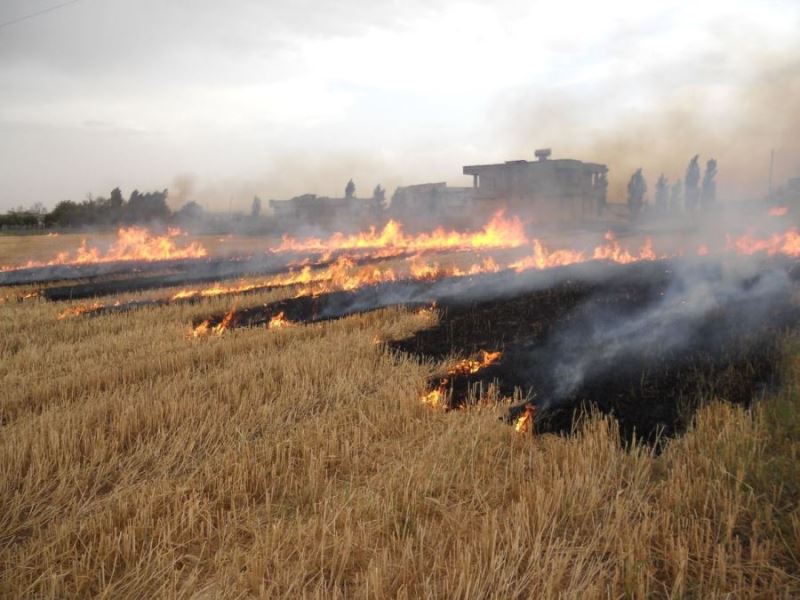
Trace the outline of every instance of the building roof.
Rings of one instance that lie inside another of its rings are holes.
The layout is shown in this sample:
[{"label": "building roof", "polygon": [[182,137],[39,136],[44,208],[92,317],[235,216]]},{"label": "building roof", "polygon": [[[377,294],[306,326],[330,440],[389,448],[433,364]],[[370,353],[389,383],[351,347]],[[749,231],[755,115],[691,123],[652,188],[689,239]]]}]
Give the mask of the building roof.
[{"label": "building roof", "polygon": [[607,166],[602,164],[585,162],[574,159],[541,159],[536,161],[520,160],[507,161],[503,163],[476,165],[468,165],[463,167],[463,174],[468,175],[478,175],[482,172],[493,170],[516,168],[520,167],[538,169],[544,168],[549,169],[579,169],[597,172],[608,172]]}]

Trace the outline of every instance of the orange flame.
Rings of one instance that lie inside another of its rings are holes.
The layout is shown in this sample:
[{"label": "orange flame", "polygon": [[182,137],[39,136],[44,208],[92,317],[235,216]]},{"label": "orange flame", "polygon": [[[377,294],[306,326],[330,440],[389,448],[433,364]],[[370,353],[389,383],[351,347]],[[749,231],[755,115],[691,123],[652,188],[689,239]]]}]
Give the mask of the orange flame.
[{"label": "orange flame", "polygon": [[776,233],[765,239],[758,239],[751,233],[745,234],[735,239],[728,237],[728,250],[734,250],[737,254],[744,255],[752,255],[758,253],[765,253],[770,256],[778,255],[779,254],[792,257],[796,257],[800,256],[800,233],[793,228],[783,233]]},{"label": "orange flame", "polygon": [[192,336],[196,338],[206,336],[210,334],[221,336],[230,326],[234,318],[236,310],[236,304],[234,304],[228,312],[224,316],[220,323],[212,327],[210,324],[210,320],[205,320],[195,327],[192,332]]},{"label": "orange flame", "polygon": [[267,326],[269,330],[279,329],[283,329],[294,325],[294,323],[285,318],[283,310],[276,315],[271,318]]},{"label": "orange flame", "polygon": [[605,236],[607,243],[601,246],[595,248],[592,258],[596,260],[607,260],[623,264],[644,260],[655,260],[656,256],[653,250],[651,238],[646,239],[638,254],[632,254],[621,246],[613,233],[609,231]]},{"label": "orange flame", "polygon": [[454,277],[483,274],[482,273],[498,272],[502,269],[493,258],[489,257],[485,258],[481,263],[475,263],[465,269],[460,268],[454,265],[447,267],[442,267],[437,262],[427,263],[420,262],[419,257],[414,257],[408,271],[413,279],[424,279],[433,280],[448,277]]},{"label": "orange flame", "polygon": [[196,241],[180,248],[172,238],[185,234],[180,230],[171,228],[166,235],[160,236],[153,235],[149,230],[137,227],[120,228],[117,233],[117,238],[105,252],[96,247],[88,247],[85,239],[73,255],[68,252],[61,252],[52,260],[43,262],[31,261],[21,265],[1,266],[0,271],[61,265],[74,265],[123,261],[154,261],[207,257],[207,250]]},{"label": "orange flame", "polygon": [[420,398],[421,402],[429,405],[435,408],[441,408],[444,404],[446,396],[446,388],[448,381],[445,377],[437,387],[425,394]]},{"label": "orange flame", "polygon": [[393,249],[399,251],[419,251],[469,249],[512,248],[524,245],[527,241],[522,223],[517,216],[507,220],[501,210],[478,232],[465,232],[447,231],[440,227],[431,232],[417,235],[408,235],[404,233],[402,224],[391,219],[379,232],[372,226],[368,231],[350,235],[335,233],[327,239],[311,238],[300,240],[285,236],[277,251],[312,251],[319,252],[371,248]]},{"label": "orange flame", "polygon": [[514,425],[514,428],[517,433],[527,433],[531,430],[535,413],[535,407],[529,403],[525,405],[523,414],[518,417]]},{"label": "orange flame", "polygon": [[502,355],[502,351],[490,352],[483,350],[478,353],[478,358],[469,358],[461,360],[448,370],[448,375],[462,375],[473,374],[499,361]]},{"label": "orange flame", "polygon": [[[594,248],[590,258],[581,251],[566,249],[550,250],[538,239],[533,240],[533,254],[508,266],[519,272],[531,269],[544,269],[584,262],[588,260],[605,260],[622,264],[627,264],[640,261],[662,259],[681,254],[656,254],[651,238],[647,238],[637,252],[623,248],[613,233],[609,232],[605,236],[606,242]],[[782,233],[776,233],[765,239],[758,238],[750,232],[737,238],[727,237],[727,250],[732,251],[739,255],[750,255],[763,252],[771,256],[780,254],[791,257],[800,257],[800,233],[794,228]],[[710,253],[708,244],[700,244],[695,251],[698,256],[706,256]]]},{"label": "orange flame", "polygon": [[585,262],[589,260],[604,260],[624,264],[646,260],[654,260],[668,257],[664,255],[656,256],[651,238],[646,238],[639,251],[633,253],[622,247],[614,234],[610,231],[605,234],[606,242],[594,248],[590,259],[581,251],[569,249],[549,250],[544,243],[537,239],[533,240],[533,254],[511,264],[509,267],[519,272],[531,269],[539,270]]},{"label": "orange flame", "polygon": [[205,320],[195,327],[192,332],[192,336],[196,338],[205,336],[209,333],[210,325],[210,320]]},{"label": "orange flame", "polygon": [[540,240],[535,239],[533,243],[533,253],[532,255],[509,265],[514,269],[519,272],[531,269],[535,269],[540,270],[560,266],[564,266],[580,262],[584,262],[586,259],[583,253],[578,251],[565,249],[550,251],[546,247]]},{"label": "orange flame", "polygon": [[314,272],[310,265],[304,265],[300,271],[294,271],[255,281],[242,281],[238,284],[226,286],[218,283],[206,288],[185,289],[173,295],[170,300],[209,297],[254,291],[275,287],[309,284],[319,284],[301,289],[297,295],[317,294],[337,290],[352,290],[365,285],[396,280],[397,276],[392,268],[366,267],[358,268],[353,260],[346,256],[341,256],[332,265]]},{"label": "orange flame", "polygon": [[501,351],[492,352],[481,350],[475,358],[462,359],[448,369],[447,373],[448,377],[441,378],[437,387],[425,393],[420,397],[420,401],[434,407],[442,407],[445,401],[447,394],[447,386],[451,377],[454,376],[474,374],[487,367],[499,361],[502,355]]},{"label": "orange flame", "polygon": [[218,283],[206,288],[185,289],[173,295],[170,300],[177,300],[202,297],[201,298],[254,291],[271,287],[301,283],[306,283],[312,280],[311,266],[305,266],[298,272],[290,271],[286,274],[279,275],[262,280],[256,281],[242,281],[235,285],[226,286]]},{"label": "orange flame", "polygon": [[223,334],[229,327],[234,318],[236,307],[234,306],[226,313],[221,322],[212,328],[213,333],[218,336]]},{"label": "orange flame", "polygon": [[59,313],[58,320],[74,317],[103,308],[104,305],[98,301],[95,302],[83,304],[68,308]]}]

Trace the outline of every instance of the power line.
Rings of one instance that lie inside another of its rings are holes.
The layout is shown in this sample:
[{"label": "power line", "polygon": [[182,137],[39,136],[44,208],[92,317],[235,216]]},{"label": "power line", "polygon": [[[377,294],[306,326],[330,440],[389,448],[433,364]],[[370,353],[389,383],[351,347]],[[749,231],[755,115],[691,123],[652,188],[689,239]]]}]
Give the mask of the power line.
[{"label": "power line", "polygon": [[69,0],[63,3],[44,9],[4,22],[0,23],[0,29],[19,23],[56,10],[78,2],[81,0]]}]

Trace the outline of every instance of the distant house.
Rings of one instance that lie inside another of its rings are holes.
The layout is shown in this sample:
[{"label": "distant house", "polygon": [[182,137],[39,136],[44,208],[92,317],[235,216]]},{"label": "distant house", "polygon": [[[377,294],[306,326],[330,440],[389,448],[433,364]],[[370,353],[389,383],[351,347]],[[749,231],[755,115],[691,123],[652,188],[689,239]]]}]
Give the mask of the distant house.
[{"label": "distant house", "polygon": [[572,159],[550,159],[550,148],[535,151],[536,161],[518,160],[495,164],[463,166],[463,174],[473,176],[474,199],[479,202],[492,202],[508,207],[509,211],[532,216],[539,222],[568,222],[601,214],[606,202],[608,167],[602,164],[584,162]]},{"label": "distant house", "polygon": [[412,223],[417,220],[426,219],[430,225],[429,219],[434,218],[440,222],[451,223],[458,221],[466,208],[471,209],[474,196],[474,189],[467,187],[450,187],[444,182],[436,182],[398,187],[392,197],[389,207],[389,212],[391,217],[406,223]]},{"label": "distant house", "polygon": [[318,196],[314,194],[305,194],[286,200],[270,200],[269,205],[275,218],[282,222],[291,224],[295,222],[311,224],[322,226],[338,226],[342,224],[359,224],[363,222],[373,223],[381,217],[382,207],[379,202],[371,198],[365,199],[353,197],[335,198]]},{"label": "distant house", "polygon": [[473,177],[473,187],[452,187],[443,182],[416,184],[397,188],[388,207],[383,206],[383,196],[366,199],[355,198],[355,186],[349,181],[343,198],[320,197],[313,194],[306,194],[284,201],[270,200],[269,205],[275,218],[280,222],[290,225],[297,223],[339,228],[343,225],[377,224],[393,217],[412,228],[428,228],[432,225],[465,226],[482,222],[497,210],[506,209],[508,213],[523,216],[535,223],[552,224],[569,224],[600,215],[606,204],[608,169],[606,165],[569,159],[550,159],[550,149],[535,151],[536,161],[519,160],[496,164],[463,166],[463,173]]}]

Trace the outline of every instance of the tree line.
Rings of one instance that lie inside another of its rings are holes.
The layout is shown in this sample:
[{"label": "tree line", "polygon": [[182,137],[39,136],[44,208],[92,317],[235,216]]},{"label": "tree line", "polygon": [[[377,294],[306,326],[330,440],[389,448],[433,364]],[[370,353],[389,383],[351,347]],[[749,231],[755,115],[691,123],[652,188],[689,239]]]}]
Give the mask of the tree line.
[{"label": "tree line", "polygon": [[[699,154],[689,160],[684,179],[670,182],[662,172],[656,183],[655,190],[655,200],[653,211],[660,214],[694,211],[711,207],[716,200],[716,177],[718,168],[717,161],[713,158],[707,161],[705,171],[701,178],[701,169],[699,163]],[[631,216],[638,217],[647,207],[646,193],[648,188],[641,167],[630,178],[627,188],[627,200]]]},{"label": "tree line", "polygon": [[203,214],[203,209],[195,202],[186,203],[180,210],[173,212],[167,204],[168,190],[142,193],[135,189],[126,200],[119,188],[114,188],[108,197],[89,198],[79,202],[68,200],[61,201],[49,212],[39,203],[28,209],[20,208],[13,209],[0,216],[0,228],[72,227],[91,226],[113,226],[141,224],[157,221],[199,219]]}]

